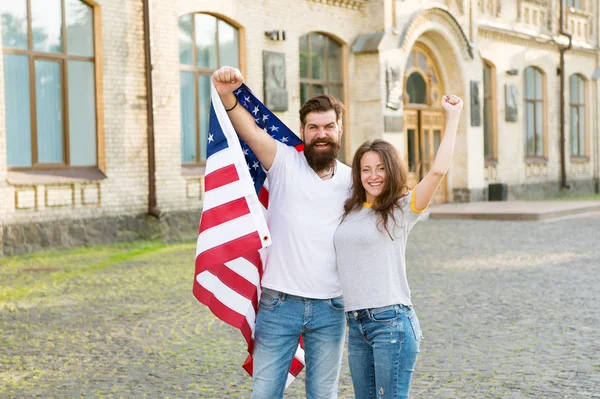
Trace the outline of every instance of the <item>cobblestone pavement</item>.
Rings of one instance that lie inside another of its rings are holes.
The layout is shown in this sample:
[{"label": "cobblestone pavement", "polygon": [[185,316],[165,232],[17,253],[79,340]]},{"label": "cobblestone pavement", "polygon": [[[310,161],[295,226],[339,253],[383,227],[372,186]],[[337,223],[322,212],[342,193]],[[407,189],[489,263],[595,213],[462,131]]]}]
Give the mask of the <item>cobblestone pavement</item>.
[{"label": "cobblestone pavement", "polygon": [[[411,393],[412,398],[600,398],[600,214],[543,222],[424,221],[414,228],[407,251],[409,280],[424,334]],[[159,243],[138,243],[0,259],[0,398],[248,398],[250,381],[240,366],[245,357],[245,347],[237,331],[217,320],[191,295],[193,272],[194,243],[167,245]],[[340,398],[353,398],[346,359],[342,367]],[[285,398],[304,398],[302,378],[289,388]]]}]

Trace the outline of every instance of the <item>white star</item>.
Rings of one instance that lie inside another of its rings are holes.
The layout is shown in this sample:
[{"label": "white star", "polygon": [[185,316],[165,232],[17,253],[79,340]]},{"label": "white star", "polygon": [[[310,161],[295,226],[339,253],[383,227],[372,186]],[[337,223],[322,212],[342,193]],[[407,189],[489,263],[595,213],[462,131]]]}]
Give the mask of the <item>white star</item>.
[{"label": "white star", "polygon": [[246,102],[250,102],[250,97],[244,97],[244,99]]},{"label": "white star", "polygon": [[279,127],[278,127],[274,125],[270,127],[271,131],[278,131]]},{"label": "white star", "polygon": [[263,115],[262,119],[264,123],[268,118],[268,115],[264,114],[266,115]]},{"label": "white star", "polygon": [[233,93],[236,95],[236,96],[240,94],[242,90],[240,89],[238,89],[238,90]]},{"label": "white star", "polygon": [[208,137],[208,141],[209,143],[213,141],[214,141],[213,135],[209,133]]},{"label": "white star", "polygon": [[266,127],[264,127],[263,130],[268,133],[268,131]]},{"label": "white star", "polygon": [[260,123],[260,122],[259,118],[255,118],[255,120],[257,124]]},{"label": "white star", "polygon": [[283,143],[287,143],[289,141],[288,137],[282,137],[281,142]]},{"label": "white star", "polygon": [[260,168],[259,167],[259,163],[256,161],[255,161],[252,166],[254,169]]},{"label": "white star", "polygon": [[254,110],[251,112],[256,116],[259,111],[259,107],[257,106],[255,106]]},{"label": "white star", "polygon": [[243,150],[244,155],[249,155],[249,151],[247,148]]}]

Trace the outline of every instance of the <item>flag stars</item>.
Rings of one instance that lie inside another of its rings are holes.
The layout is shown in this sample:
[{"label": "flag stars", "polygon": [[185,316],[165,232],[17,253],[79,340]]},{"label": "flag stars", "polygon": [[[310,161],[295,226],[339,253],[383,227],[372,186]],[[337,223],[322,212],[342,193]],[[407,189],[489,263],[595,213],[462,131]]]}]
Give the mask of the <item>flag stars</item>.
[{"label": "flag stars", "polygon": [[274,125],[270,127],[270,129],[273,133],[273,131],[278,131],[279,129],[279,127],[278,127]]},{"label": "flag stars", "polygon": [[244,96],[244,99],[246,103],[249,103],[250,101],[250,97],[249,96],[247,97]]},{"label": "flag stars", "polygon": [[287,143],[289,140],[289,138],[284,136],[283,138],[282,136],[281,142],[283,143]]},{"label": "flag stars", "polygon": [[255,161],[252,166],[252,168],[257,169],[258,169],[260,165],[259,166],[259,162]]},{"label": "flag stars", "polygon": [[214,141],[214,139],[213,134],[209,133],[208,138],[208,142],[210,143]]},{"label": "flag stars", "polygon": [[265,114],[265,115],[262,116],[262,120],[264,123],[267,119],[268,121],[268,118],[269,116]]},{"label": "flag stars", "polygon": [[249,155],[249,151],[248,148],[245,148],[243,151],[244,155]]},{"label": "flag stars", "polygon": [[233,93],[236,95],[236,96],[240,94],[242,91],[242,89],[238,89],[238,90]]},{"label": "flag stars", "polygon": [[[255,106],[254,110],[252,112],[255,116],[257,115],[259,111],[259,107],[257,106]],[[263,122],[264,120],[264,115],[263,117]]]}]

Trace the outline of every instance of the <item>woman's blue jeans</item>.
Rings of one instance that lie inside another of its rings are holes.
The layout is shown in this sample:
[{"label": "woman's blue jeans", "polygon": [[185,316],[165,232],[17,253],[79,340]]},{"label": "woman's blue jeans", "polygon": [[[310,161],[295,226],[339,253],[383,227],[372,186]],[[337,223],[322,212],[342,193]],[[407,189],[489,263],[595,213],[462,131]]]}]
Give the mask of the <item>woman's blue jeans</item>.
[{"label": "woman's blue jeans", "polygon": [[392,305],[383,307],[359,310],[346,313],[349,329],[348,349],[349,357],[349,363],[356,399],[390,398],[397,399],[408,399],[412,376],[419,351],[419,347],[422,334],[418,319],[414,310],[404,305]]}]

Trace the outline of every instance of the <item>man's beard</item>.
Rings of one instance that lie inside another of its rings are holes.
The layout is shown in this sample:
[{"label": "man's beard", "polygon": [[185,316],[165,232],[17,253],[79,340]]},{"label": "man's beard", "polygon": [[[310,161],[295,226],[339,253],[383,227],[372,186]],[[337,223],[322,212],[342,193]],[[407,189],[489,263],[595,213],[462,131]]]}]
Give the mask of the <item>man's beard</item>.
[{"label": "man's beard", "polygon": [[[338,155],[340,148],[340,143],[334,141],[328,137],[323,138],[316,138],[309,144],[305,144],[304,153],[308,163],[311,168],[316,171],[324,170],[333,165]],[[330,145],[326,150],[320,150],[316,148],[316,144],[326,143]]]}]

